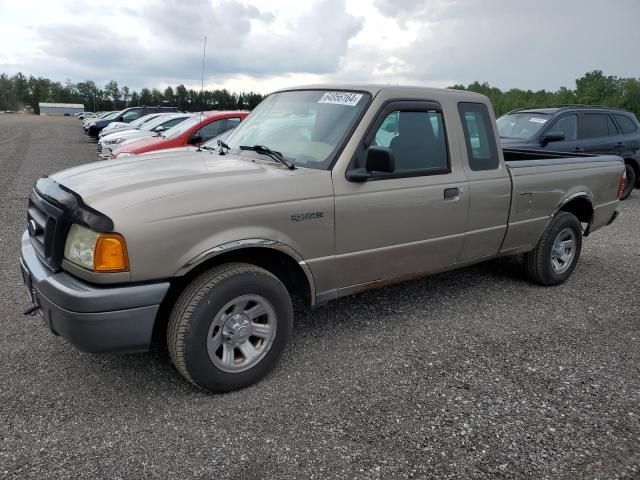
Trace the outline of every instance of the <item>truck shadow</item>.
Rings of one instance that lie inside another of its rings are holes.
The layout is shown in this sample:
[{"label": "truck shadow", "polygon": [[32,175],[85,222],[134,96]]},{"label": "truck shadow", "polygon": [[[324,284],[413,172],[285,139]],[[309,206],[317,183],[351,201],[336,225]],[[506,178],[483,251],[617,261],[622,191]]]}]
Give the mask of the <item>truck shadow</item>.
[{"label": "truck shadow", "polygon": [[[294,307],[295,322],[291,345],[304,344],[309,337],[320,338],[334,336],[336,331],[346,334],[362,328],[364,323],[384,323],[390,314],[398,328],[403,328],[401,314],[415,309],[414,299],[419,296],[422,301],[433,306],[435,315],[447,303],[456,303],[463,297],[486,294],[486,287],[491,284],[493,289],[520,288],[528,282],[522,271],[520,258],[499,259],[474,266],[421,278],[356,294],[333,301],[311,311],[299,300]],[[185,381],[173,367],[167,349],[160,334],[154,342],[150,351],[142,354],[119,354],[103,355],[83,354],[73,362],[78,370],[76,374],[84,378],[83,383],[88,390],[92,391],[113,388],[126,391],[131,395],[147,396],[152,395],[198,395],[203,393]],[[289,348],[284,356],[285,366],[296,365],[303,349]]]}]

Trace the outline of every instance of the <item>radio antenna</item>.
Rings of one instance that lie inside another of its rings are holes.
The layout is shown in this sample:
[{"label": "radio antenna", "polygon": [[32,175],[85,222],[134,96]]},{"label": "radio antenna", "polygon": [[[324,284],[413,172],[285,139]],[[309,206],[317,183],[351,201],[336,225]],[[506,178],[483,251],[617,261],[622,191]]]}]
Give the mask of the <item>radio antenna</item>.
[{"label": "radio antenna", "polygon": [[[204,91],[204,84],[205,66],[206,48],[206,44],[207,38],[205,34],[204,39],[203,51],[202,64],[201,87],[201,93],[200,98],[201,102],[200,107],[200,119],[199,123],[202,123],[202,118],[203,114],[202,107],[203,109],[204,97],[203,93]],[[197,146],[197,151],[201,151],[202,142]]]}]

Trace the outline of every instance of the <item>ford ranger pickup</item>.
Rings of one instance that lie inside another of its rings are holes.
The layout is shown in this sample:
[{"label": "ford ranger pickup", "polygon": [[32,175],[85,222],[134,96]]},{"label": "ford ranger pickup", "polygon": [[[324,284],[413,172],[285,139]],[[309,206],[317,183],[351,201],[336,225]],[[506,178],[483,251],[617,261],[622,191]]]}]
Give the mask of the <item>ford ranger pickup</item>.
[{"label": "ford ranger pickup", "polygon": [[584,237],[614,221],[625,178],[625,167],[621,157],[502,149],[489,99],[476,93],[415,87],[320,85],[282,90],[268,96],[229,136],[213,147],[158,153],[78,166],[38,180],[30,194],[20,262],[32,305],[26,313],[40,311],[50,330],[85,352],[145,351],[156,337],[164,338],[176,369],[191,383],[208,391],[228,391],[254,384],[272,368],[285,349],[293,328],[292,296],[304,299],[311,308],[345,295],[423,275],[454,269],[502,256],[523,254],[523,270],[533,282],[546,286],[561,284],[572,274],[580,255]]}]

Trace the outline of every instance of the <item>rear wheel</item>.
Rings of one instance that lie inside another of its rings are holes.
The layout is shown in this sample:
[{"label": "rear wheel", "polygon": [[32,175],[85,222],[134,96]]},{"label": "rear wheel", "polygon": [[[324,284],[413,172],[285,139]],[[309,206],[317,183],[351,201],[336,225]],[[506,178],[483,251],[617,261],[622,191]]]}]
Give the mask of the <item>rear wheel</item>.
[{"label": "rear wheel", "polygon": [[581,252],[582,242],[582,230],[580,222],[575,215],[567,212],[559,212],[548,225],[536,247],[533,251],[526,253],[524,257],[524,266],[527,274],[531,280],[542,285],[555,285],[564,282],[572,273],[578,261]]},{"label": "rear wheel", "polygon": [[627,199],[631,194],[636,185],[637,180],[638,180],[635,169],[633,167],[630,163],[625,163],[626,181],[621,197],[622,201],[623,200]]},{"label": "rear wheel", "polygon": [[204,389],[216,392],[233,390],[245,387],[258,381],[273,367],[284,351],[292,330],[293,318],[291,299],[284,285],[271,273],[254,265],[237,263],[218,266],[194,279],[178,299],[170,316],[167,335],[167,340],[170,356],[178,371],[193,384]]}]

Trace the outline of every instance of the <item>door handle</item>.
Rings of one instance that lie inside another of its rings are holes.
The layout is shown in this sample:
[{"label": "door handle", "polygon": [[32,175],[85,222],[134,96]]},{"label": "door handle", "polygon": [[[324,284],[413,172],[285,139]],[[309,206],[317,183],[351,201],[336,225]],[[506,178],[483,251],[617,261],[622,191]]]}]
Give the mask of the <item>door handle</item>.
[{"label": "door handle", "polygon": [[448,188],[444,189],[444,199],[447,200],[455,199],[455,198],[459,197],[460,193],[460,189],[456,187],[451,187],[453,188]]},{"label": "door handle", "polygon": [[616,142],[615,148],[618,149],[622,149],[624,148],[624,144],[622,142],[618,142],[617,144]]},{"label": "door handle", "polygon": [[580,153],[584,152],[584,149],[581,147],[575,147],[574,152]]}]

